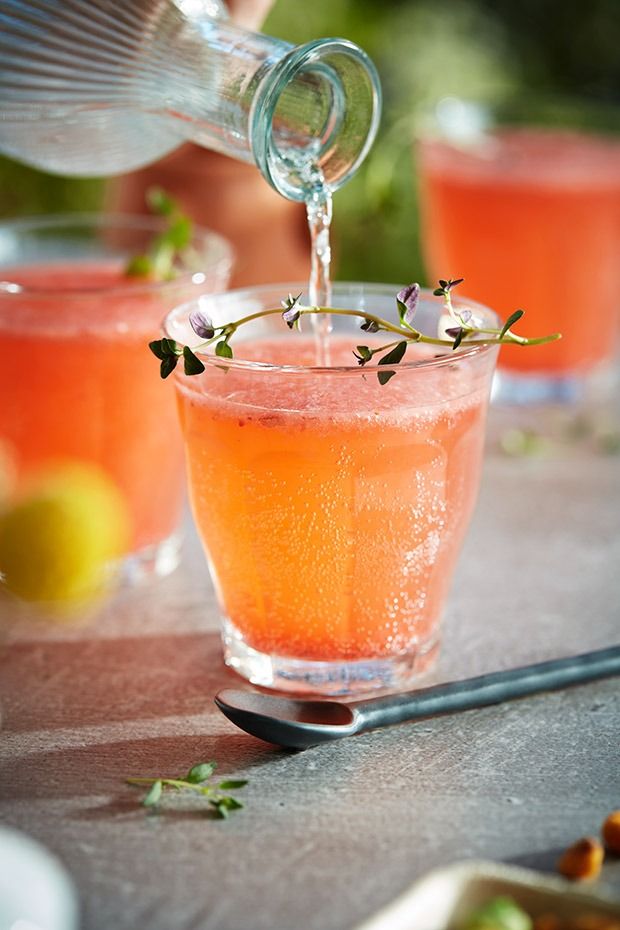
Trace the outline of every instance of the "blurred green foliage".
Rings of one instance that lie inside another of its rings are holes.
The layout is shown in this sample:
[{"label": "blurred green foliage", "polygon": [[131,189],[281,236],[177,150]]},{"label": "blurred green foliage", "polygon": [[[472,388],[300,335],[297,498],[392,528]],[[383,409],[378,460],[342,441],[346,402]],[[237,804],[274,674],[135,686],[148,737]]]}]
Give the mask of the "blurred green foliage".
[{"label": "blurred green foliage", "polygon": [[341,280],[423,281],[424,275],[421,254],[412,140],[418,119],[433,102],[445,95],[456,94],[494,99],[509,92],[516,82],[504,32],[494,19],[483,14],[475,4],[453,0],[415,0],[411,2],[372,2],[365,0],[322,0],[311,7],[280,1],[266,25],[274,33],[301,42],[325,34],[345,36],[361,45],[372,56],[381,76],[384,94],[383,121],[376,144],[356,177],[336,195],[334,217],[337,275]]},{"label": "blurred green foliage", "polygon": [[[335,202],[335,250],[338,278],[392,281],[423,280],[412,142],[420,116],[438,99],[449,94],[500,102],[515,93],[535,97],[557,92],[617,104],[620,93],[620,0],[589,0],[587,7],[567,0],[423,0],[314,0],[311,4],[292,0],[279,0],[263,30],[296,43],[327,35],[339,35],[352,39],[368,51],[380,71],[384,90],[384,117],[376,145],[355,179],[337,194]],[[54,177],[0,159],[0,215],[97,208],[102,202],[103,183]]]},{"label": "blurred green foliage", "polygon": [[9,159],[0,157],[0,216],[6,217],[79,211],[86,212],[99,209],[102,203],[104,183],[101,179],[85,179],[67,178],[48,174],[17,163]]}]

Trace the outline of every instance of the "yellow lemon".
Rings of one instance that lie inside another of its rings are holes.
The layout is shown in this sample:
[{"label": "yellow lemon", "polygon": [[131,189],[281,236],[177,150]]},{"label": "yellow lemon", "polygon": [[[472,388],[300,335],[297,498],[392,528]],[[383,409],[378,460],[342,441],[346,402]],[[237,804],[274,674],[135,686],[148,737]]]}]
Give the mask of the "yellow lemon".
[{"label": "yellow lemon", "polygon": [[63,608],[92,600],[104,591],[111,578],[110,566],[126,549],[129,537],[127,508],[120,493],[111,480],[98,467],[81,463],[67,463],[48,472],[32,484],[28,493],[0,516],[0,575],[7,590],[25,600]]}]

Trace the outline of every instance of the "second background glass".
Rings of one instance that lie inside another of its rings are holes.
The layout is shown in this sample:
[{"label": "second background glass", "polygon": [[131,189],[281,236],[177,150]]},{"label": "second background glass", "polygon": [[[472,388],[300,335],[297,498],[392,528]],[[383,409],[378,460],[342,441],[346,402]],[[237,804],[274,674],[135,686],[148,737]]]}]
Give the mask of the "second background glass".
[{"label": "second background glass", "polygon": [[599,383],[606,383],[613,371],[617,342],[620,298],[620,114],[612,109],[596,109],[565,101],[512,103],[496,108],[448,97],[437,106],[432,123],[421,133],[417,149],[424,245],[429,272],[465,277],[464,291],[475,299],[492,304],[504,319],[518,307],[526,311],[528,332],[535,336],[559,330],[563,335],[562,341],[530,350],[503,349],[500,355],[499,398],[511,402],[578,401],[587,397]]},{"label": "second background glass", "polygon": [[0,448],[15,477],[17,497],[35,476],[60,463],[78,463],[102,470],[121,493],[126,505],[130,524],[129,551],[123,564],[125,580],[134,581],[152,573],[165,575],[177,566],[179,555],[179,527],[184,491],[182,447],[173,397],[160,381],[148,348],[163,315],[178,302],[227,286],[233,254],[226,240],[208,231],[197,230],[174,279],[158,281],[125,275],[128,259],[147,251],[164,226],[153,217],[78,215],[31,218],[0,224],[0,329],[6,359],[0,370],[0,396],[4,402],[0,423]]}]

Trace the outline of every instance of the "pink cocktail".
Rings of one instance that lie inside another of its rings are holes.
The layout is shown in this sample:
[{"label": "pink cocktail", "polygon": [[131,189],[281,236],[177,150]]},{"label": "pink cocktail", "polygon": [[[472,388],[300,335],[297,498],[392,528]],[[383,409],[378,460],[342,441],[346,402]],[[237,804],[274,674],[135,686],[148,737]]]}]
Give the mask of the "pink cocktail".
[{"label": "pink cocktail", "polygon": [[[202,375],[186,377],[178,366],[175,377],[194,517],[207,554],[222,613],[226,662],[252,681],[280,689],[349,694],[373,688],[400,687],[427,665],[438,644],[440,619],[478,488],[488,394],[497,349],[483,345],[438,357],[436,346],[410,346],[393,379],[381,386],[372,367],[358,368],[351,350],[360,339],[359,322],[340,328],[344,318],[337,316],[329,345],[330,367],[316,368],[316,346],[312,334],[289,333],[281,320],[260,321],[248,341],[236,341],[236,359],[223,370],[221,359],[200,355],[207,368]],[[215,319],[228,320],[278,304],[282,295],[302,291],[301,286],[286,284],[234,292],[199,302]],[[342,285],[335,288],[334,306],[365,309],[385,317],[394,316],[396,288],[377,285]],[[177,309],[168,319],[167,334],[179,342],[197,344],[186,322],[193,305]],[[420,326],[436,333],[442,302],[426,295],[419,312]],[[494,321],[494,314],[478,307],[483,319]]]},{"label": "pink cocktail", "polygon": [[4,361],[0,369],[0,445],[17,473],[18,487],[26,485],[32,476],[62,461],[79,461],[101,467],[123,493],[131,525],[132,569],[165,573],[176,564],[176,539],[184,490],[182,446],[171,392],[160,381],[147,345],[165,313],[181,300],[226,286],[231,262],[229,246],[218,236],[201,232],[196,235],[192,260],[196,264],[171,281],[157,282],[127,277],[124,270],[129,256],[143,251],[158,229],[156,221],[145,218],[69,218],[65,217],[6,223],[0,229],[0,332]]},{"label": "pink cocktail", "polygon": [[515,347],[501,349],[499,365],[515,383],[547,382],[550,398],[569,390],[570,380],[587,377],[612,359],[616,350],[620,299],[620,140],[570,129],[502,128],[459,143],[444,139],[428,139],[418,148],[423,237],[430,274],[457,274],[465,279],[464,289],[475,299],[492,304],[505,319],[517,306],[527,311],[528,329],[535,335],[561,331],[562,341],[525,350]]}]

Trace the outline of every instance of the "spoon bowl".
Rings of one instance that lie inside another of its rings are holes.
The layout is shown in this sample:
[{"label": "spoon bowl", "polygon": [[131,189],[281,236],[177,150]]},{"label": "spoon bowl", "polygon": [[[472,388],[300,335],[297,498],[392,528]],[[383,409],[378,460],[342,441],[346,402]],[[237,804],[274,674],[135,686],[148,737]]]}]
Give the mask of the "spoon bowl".
[{"label": "spoon bowl", "polygon": [[215,698],[216,706],[236,725],[250,734],[269,742],[294,749],[303,749],[354,734],[362,721],[354,706],[332,701],[309,701],[295,700],[253,692],[233,689],[223,689]]}]

